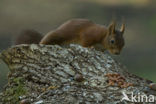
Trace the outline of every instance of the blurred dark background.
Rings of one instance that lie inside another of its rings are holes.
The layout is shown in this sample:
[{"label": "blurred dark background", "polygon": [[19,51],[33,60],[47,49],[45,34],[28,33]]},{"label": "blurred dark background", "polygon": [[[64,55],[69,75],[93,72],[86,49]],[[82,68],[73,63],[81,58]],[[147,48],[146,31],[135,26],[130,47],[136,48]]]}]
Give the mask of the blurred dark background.
[{"label": "blurred dark background", "polygon": [[[128,71],[145,78],[156,82],[156,34],[156,2],[153,0],[0,0],[0,51],[1,51],[11,46],[13,42],[12,39],[17,35],[18,35],[21,30],[28,29],[34,29],[38,31],[43,34],[45,34],[51,30],[57,28],[61,24],[66,21],[73,18],[86,18],[91,20],[99,24],[109,25],[110,21],[115,18],[118,24],[118,29],[122,23],[122,18],[124,18],[126,23],[126,30],[124,36],[126,41],[126,45],[123,50],[120,56],[112,56],[117,60],[127,67]],[[7,82],[7,78],[8,68],[0,60],[0,91]]]}]

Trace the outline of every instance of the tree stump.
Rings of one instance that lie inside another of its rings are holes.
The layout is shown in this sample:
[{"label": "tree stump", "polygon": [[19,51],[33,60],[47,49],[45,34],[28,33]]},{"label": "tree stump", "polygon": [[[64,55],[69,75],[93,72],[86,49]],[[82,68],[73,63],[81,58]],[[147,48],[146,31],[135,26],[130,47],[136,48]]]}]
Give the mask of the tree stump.
[{"label": "tree stump", "polygon": [[[6,63],[10,70],[8,77],[8,83],[5,87],[3,91],[0,95],[0,104],[54,104],[136,104],[136,102],[134,101],[138,100],[141,95],[147,95],[148,99],[144,99],[144,101],[137,104],[150,104],[149,100],[151,101],[153,96],[156,97],[156,91],[149,88],[149,84],[153,82],[148,80],[147,80],[127,72],[125,68],[120,64],[114,60],[108,55],[94,49],[90,49],[86,48],[76,45],[71,44],[65,47],[56,45],[41,45],[34,44],[30,45],[18,45],[5,50],[0,54],[0,58]],[[131,93],[138,96],[135,100],[131,99]],[[125,93],[129,99],[124,100],[123,98],[124,96]],[[156,99],[154,99],[154,100],[156,104]],[[146,100],[149,102],[145,102]]]}]

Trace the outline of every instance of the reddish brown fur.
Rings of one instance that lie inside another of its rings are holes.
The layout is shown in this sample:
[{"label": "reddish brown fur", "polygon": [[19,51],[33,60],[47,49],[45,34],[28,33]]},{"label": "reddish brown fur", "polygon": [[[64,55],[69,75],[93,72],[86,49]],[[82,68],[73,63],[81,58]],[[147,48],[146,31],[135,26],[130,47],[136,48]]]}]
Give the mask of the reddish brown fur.
[{"label": "reddish brown fur", "polygon": [[[93,22],[86,19],[74,19],[66,22],[59,27],[55,30],[51,32],[50,32],[41,40],[40,44],[63,44],[76,43],[81,45],[85,47],[89,47],[93,46],[97,49],[101,48],[106,49],[113,54],[119,54],[121,50],[124,45],[124,41],[123,34],[124,30],[124,26],[123,24],[120,31],[116,30],[115,29],[115,23],[113,23],[107,28],[104,26],[97,24],[93,23]],[[115,41],[112,43],[110,42]]]},{"label": "reddish brown fur", "polygon": [[51,32],[50,32],[46,35],[45,36],[41,41],[40,43],[43,44],[64,44],[73,42],[76,43],[80,43],[80,35],[82,32],[84,30],[90,26],[94,24],[90,21],[84,19],[80,19],[78,20],[71,20],[66,22],[55,30]]}]

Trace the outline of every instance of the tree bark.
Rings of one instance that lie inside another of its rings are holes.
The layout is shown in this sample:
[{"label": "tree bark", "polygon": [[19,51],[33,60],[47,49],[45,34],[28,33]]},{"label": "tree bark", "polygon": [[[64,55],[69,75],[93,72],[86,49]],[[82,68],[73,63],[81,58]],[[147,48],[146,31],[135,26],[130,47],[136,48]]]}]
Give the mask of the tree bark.
[{"label": "tree bark", "polygon": [[[128,73],[124,67],[120,64],[114,60],[108,55],[94,49],[84,48],[78,45],[70,45],[65,47],[56,45],[39,45],[34,44],[30,45],[18,45],[3,51],[0,55],[0,58],[6,63],[10,70],[8,77],[8,83],[3,91],[0,95],[0,104],[14,104],[18,103],[23,104],[136,104],[136,102],[131,101],[121,100],[123,97],[123,92],[125,92],[130,99],[132,91],[136,95],[140,94],[144,94],[148,96],[152,95],[156,98],[156,91],[149,88],[149,84],[153,81],[146,80],[135,75]],[[111,74],[113,77],[113,74],[121,77],[117,79],[123,79],[124,83],[131,83],[130,86],[123,87],[119,85],[118,80],[112,79]],[[151,103],[141,102],[137,104],[149,104]],[[113,84],[109,83],[114,80]]]}]

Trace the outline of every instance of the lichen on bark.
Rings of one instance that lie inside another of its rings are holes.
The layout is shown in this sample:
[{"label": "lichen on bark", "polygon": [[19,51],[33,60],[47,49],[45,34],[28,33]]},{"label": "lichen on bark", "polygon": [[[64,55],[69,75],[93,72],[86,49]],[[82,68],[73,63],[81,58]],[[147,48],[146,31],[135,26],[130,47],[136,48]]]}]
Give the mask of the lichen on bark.
[{"label": "lichen on bark", "polygon": [[[33,44],[31,45],[21,45],[15,46],[3,51],[0,55],[0,58],[9,66],[10,72],[8,78],[9,81],[4,90],[0,95],[0,103],[5,104],[11,104],[15,102],[19,102],[23,101],[34,104],[40,103],[51,104],[81,104],[79,103],[90,104],[134,104],[131,102],[125,101],[121,101],[122,97],[123,97],[122,93],[123,91],[130,95],[131,92],[147,94],[148,95],[152,94],[155,96],[156,92],[152,90],[148,87],[151,81],[144,79],[129,73],[119,63],[114,60],[108,55],[94,49],[90,49],[82,47],[78,45],[70,45],[65,47],[56,45],[41,45]],[[127,83],[133,83],[133,85],[126,88],[122,88],[116,85],[112,86],[108,86],[108,79],[105,75],[109,73],[117,73],[124,77]],[[15,94],[17,96],[14,98],[10,98]]]}]

